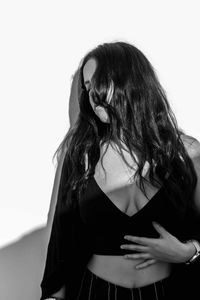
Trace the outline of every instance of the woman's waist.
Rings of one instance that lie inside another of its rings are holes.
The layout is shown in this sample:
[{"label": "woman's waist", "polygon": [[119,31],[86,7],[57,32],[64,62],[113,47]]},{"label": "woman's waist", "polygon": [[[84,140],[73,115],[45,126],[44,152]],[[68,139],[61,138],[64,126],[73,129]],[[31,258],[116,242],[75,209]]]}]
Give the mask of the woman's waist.
[{"label": "woman's waist", "polygon": [[106,280],[122,286],[130,288],[135,287],[139,287],[161,280],[170,276],[172,269],[172,264],[165,262],[157,262],[144,268],[140,269],[136,269],[135,266],[141,263],[145,260],[139,259],[127,259],[120,255],[119,256],[103,255],[93,254],[86,267],[92,272],[98,276]]}]

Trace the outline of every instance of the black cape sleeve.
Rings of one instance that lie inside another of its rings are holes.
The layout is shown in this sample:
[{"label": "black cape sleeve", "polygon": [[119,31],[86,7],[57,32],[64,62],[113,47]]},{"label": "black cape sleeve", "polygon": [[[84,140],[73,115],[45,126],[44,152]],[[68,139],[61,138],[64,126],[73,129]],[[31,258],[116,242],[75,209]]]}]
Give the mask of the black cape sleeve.
[{"label": "black cape sleeve", "polygon": [[59,291],[62,286],[65,286],[66,295],[64,299],[76,299],[76,297],[85,268],[88,261],[92,254],[92,250],[91,237],[89,236],[87,228],[80,217],[80,213],[75,191],[64,191],[63,187],[69,175],[69,171],[67,166],[63,163],[60,179],[57,199],[48,246],[44,271],[42,280],[40,284],[41,290],[41,295],[40,300],[42,300],[51,296],[58,291]]},{"label": "black cape sleeve", "polygon": [[70,265],[68,264],[66,269],[66,259],[72,256],[72,230],[73,210],[65,210],[61,211],[59,202],[57,202],[55,209],[51,231],[47,251],[45,266],[43,277],[40,285],[42,292],[40,300],[50,297],[53,293],[57,292],[62,286],[66,284],[68,276],[68,272]]},{"label": "black cape sleeve", "polygon": [[60,175],[58,191],[53,219],[47,251],[44,271],[42,280],[40,284],[41,290],[41,296],[40,300],[47,298],[58,291],[64,284],[65,286],[68,281],[70,266],[70,258],[72,254],[72,250],[73,248],[72,244],[73,234],[72,228],[73,226],[75,210],[70,203],[69,198],[73,195],[69,190],[65,192],[64,186],[69,175],[69,169],[66,163],[63,161],[61,169],[61,175]]}]

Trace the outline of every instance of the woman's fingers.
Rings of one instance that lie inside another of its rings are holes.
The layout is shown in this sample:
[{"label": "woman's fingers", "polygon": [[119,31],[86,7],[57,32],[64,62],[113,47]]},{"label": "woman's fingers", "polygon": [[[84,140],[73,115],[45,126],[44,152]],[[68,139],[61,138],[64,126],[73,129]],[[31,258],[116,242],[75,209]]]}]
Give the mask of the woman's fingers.
[{"label": "woman's fingers", "polygon": [[144,246],[150,246],[154,245],[154,244],[158,239],[153,238],[139,237],[126,235],[125,237],[124,235],[124,239],[128,240],[134,243],[137,243]]},{"label": "woman's fingers", "polygon": [[124,255],[124,258],[129,259],[152,259],[152,255],[149,253],[139,253],[135,254],[128,254]]},{"label": "woman's fingers", "polygon": [[148,252],[148,247],[146,246],[131,244],[124,244],[120,246],[121,249],[134,250],[142,252]]},{"label": "woman's fingers", "polygon": [[137,269],[141,269],[146,267],[150,265],[152,265],[158,262],[157,261],[156,259],[148,259],[144,261],[144,262],[137,265],[136,266],[135,268]]}]

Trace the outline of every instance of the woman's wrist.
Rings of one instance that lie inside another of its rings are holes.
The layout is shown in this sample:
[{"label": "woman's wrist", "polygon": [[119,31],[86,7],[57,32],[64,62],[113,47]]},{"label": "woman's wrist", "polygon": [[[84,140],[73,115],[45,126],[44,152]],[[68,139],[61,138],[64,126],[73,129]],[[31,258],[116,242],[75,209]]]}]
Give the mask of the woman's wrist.
[{"label": "woman's wrist", "polygon": [[193,239],[189,241],[192,242],[196,250],[195,254],[187,261],[186,262],[187,266],[188,265],[195,263],[197,261],[199,261],[200,257],[200,245],[199,241]]},{"label": "woman's wrist", "polygon": [[192,240],[191,242],[190,240],[185,242],[181,245],[183,245],[182,258],[182,262],[185,263],[189,261],[195,254],[196,252],[196,248],[192,242]]}]

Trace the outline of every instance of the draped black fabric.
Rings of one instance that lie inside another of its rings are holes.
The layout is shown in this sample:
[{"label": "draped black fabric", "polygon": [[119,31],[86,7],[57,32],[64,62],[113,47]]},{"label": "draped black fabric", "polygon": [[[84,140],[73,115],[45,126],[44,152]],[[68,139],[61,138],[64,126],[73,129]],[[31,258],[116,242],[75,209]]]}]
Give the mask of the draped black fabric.
[{"label": "draped black fabric", "polygon": [[71,217],[72,212],[68,212],[65,223],[66,221],[65,233],[63,225],[61,221],[61,214],[57,211],[59,211],[58,206],[57,202],[56,206],[52,226],[49,242],[47,250],[47,254],[43,279],[41,283],[42,293],[41,300],[46,298],[60,289],[65,282],[66,277],[65,262],[65,255],[70,255],[71,253],[72,226]]},{"label": "draped black fabric", "polygon": [[47,250],[47,254],[44,272],[42,281],[40,285],[42,291],[41,300],[51,296],[52,294],[56,292],[64,285],[66,286],[66,299],[75,299],[73,295],[76,293],[83,270],[89,258],[92,253],[89,246],[89,240],[85,231],[84,225],[81,220],[78,212],[76,209],[70,210],[63,209],[61,213],[58,208],[58,205],[56,205],[52,227],[48,246]]}]

